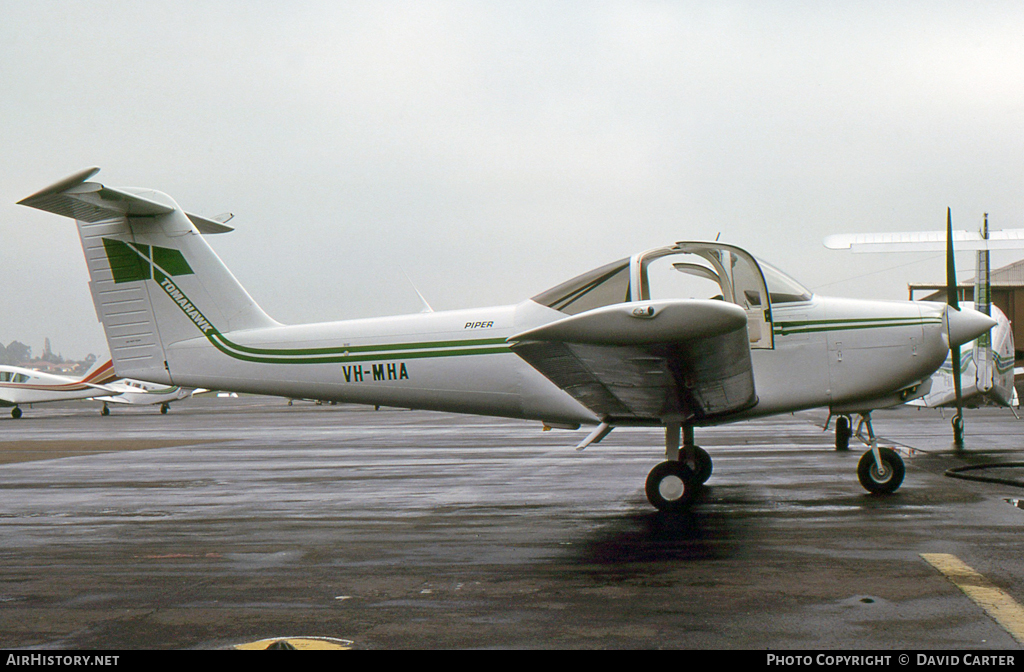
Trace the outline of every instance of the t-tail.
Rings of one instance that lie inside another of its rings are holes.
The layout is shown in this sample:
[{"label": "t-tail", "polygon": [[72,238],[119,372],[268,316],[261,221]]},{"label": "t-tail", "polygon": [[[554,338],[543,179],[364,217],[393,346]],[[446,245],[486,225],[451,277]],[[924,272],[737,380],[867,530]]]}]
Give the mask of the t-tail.
[{"label": "t-tail", "polygon": [[202,234],[231,231],[229,226],[184,212],[168,195],[155,191],[129,188],[115,189],[88,180],[100,170],[89,167],[19,202],[24,205],[76,219],[87,264],[93,301],[105,331],[114,368],[119,376],[173,384],[174,364],[167,355],[169,346],[193,340],[198,348],[225,348],[225,333],[279,325],[258,306],[206,242]]}]

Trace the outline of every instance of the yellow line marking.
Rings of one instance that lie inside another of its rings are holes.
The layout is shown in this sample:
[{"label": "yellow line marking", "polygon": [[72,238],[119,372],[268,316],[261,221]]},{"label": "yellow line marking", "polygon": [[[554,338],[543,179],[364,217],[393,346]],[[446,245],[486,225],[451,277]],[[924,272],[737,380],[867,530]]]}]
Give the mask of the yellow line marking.
[{"label": "yellow line marking", "polygon": [[1024,644],[1024,608],[1009,595],[992,584],[989,580],[955,556],[950,554],[932,553],[920,556],[944,575],[1020,643]]},{"label": "yellow line marking", "polygon": [[285,642],[296,650],[351,650],[353,641],[326,637],[281,637],[279,638],[270,638],[252,642],[235,645],[233,648],[237,650],[264,650],[272,645]]}]

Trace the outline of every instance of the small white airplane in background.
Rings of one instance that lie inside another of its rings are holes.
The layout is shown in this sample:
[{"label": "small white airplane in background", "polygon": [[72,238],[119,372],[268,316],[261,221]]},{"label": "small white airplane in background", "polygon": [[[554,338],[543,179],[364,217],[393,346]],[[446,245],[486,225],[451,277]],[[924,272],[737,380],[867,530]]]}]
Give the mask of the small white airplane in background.
[{"label": "small white airplane in background", "polygon": [[11,416],[15,419],[22,417],[21,405],[49,402],[91,398],[112,393],[113,389],[107,385],[116,378],[112,362],[108,360],[102,363],[98,362],[80,379],[37,371],[25,368],[5,365],[0,365],[0,407],[12,407]]},{"label": "small white airplane in background", "polygon": [[192,396],[193,390],[176,386],[170,386],[129,379],[120,379],[105,385],[115,393],[113,395],[94,398],[104,403],[100,414],[105,415],[111,413],[107,404],[150,405],[160,404],[160,413],[165,414],[169,411],[170,403]]},{"label": "small white airplane in background", "polygon": [[[885,252],[908,253],[946,250],[947,254],[947,300],[951,306],[961,305],[993,317],[997,325],[962,348],[954,346],[947,359],[931,378],[928,393],[906,403],[930,408],[957,407],[957,412],[952,421],[955,443],[962,447],[964,427],[962,408],[989,404],[1013,408],[1018,403],[1014,384],[1015,343],[1011,324],[1003,312],[991,303],[990,264],[989,250],[1024,249],[1024,229],[989,231],[987,213],[979,232],[952,229],[951,212],[947,210],[947,231],[847,234],[828,236],[823,242],[828,249],[849,249],[855,253]],[[973,302],[959,302],[954,268],[951,263],[951,245],[956,245],[959,250],[976,250],[976,270]],[[837,426],[837,448],[841,439]]]},{"label": "small white airplane in background", "polygon": [[171,387],[127,379],[119,379],[115,374],[112,361],[97,362],[81,379],[19,367],[0,365],[0,407],[12,407],[11,416],[15,419],[22,418],[23,412],[20,406],[47,402],[83,399],[92,399],[103,402],[101,415],[109,415],[108,403],[139,405],[161,404],[161,414],[167,414],[170,403],[188,397],[193,391],[175,386]]},{"label": "small white airplane in background", "polygon": [[157,383],[280,396],[530,419],[558,428],[596,427],[579,448],[598,442],[616,426],[664,426],[666,460],[652,469],[645,486],[649,501],[662,511],[686,508],[712,472],[711,457],[693,441],[695,427],[828,406],[833,414],[864,413],[871,446],[858,465],[859,481],[870,492],[891,493],[903,482],[904,466],[896,451],[878,446],[870,427],[870,409],[901,403],[924,394],[929,380],[951,350],[990,330],[996,321],[978,312],[935,303],[852,300],[815,296],[791,278],[739,248],[717,242],[681,242],[633,255],[600,267],[514,305],[289,326],[270,319],[229,272],[201,234],[223,231],[223,225],[184,212],[168,195],[150,190],[108,187],[88,180],[100,169],[90,167],[20,201],[25,205],[76,219],[91,281],[90,286],[118,375]]}]

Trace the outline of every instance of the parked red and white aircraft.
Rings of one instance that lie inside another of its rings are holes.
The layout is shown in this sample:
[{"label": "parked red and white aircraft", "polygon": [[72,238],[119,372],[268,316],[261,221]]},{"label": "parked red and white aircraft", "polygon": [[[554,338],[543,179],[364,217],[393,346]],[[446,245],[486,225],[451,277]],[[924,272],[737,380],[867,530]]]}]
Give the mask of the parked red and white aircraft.
[{"label": "parked red and white aircraft", "polygon": [[83,377],[78,378],[42,372],[16,366],[0,365],[0,407],[12,407],[11,416],[16,419],[22,416],[21,405],[89,398],[115,393],[106,384],[116,379],[112,362],[110,360],[94,365]]}]

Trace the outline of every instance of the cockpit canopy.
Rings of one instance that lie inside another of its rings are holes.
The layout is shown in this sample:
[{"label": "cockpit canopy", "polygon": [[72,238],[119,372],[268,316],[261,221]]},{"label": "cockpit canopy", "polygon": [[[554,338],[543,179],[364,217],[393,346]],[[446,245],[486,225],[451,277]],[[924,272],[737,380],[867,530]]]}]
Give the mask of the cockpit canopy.
[{"label": "cockpit canopy", "polygon": [[728,301],[747,310],[751,347],[772,348],[771,305],[811,300],[812,294],[798,282],[767,263],[761,262],[739,248],[715,242],[679,242],[672,246],[654,249],[603,266],[565,282],[534,297],[533,301],[570,315],[574,315],[604,306],[623,302],[670,299],[708,299]]}]

